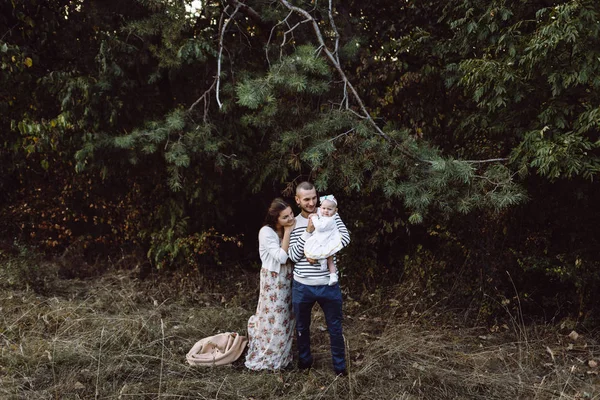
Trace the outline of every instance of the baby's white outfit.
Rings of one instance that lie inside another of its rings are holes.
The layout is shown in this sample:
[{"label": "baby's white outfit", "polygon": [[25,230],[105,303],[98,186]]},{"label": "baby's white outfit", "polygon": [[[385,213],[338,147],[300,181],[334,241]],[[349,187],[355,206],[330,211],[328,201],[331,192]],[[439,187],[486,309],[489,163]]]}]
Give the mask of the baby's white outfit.
[{"label": "baby's white outfit", "polygon": [[341,235],[337,227],[336,222],[334,217],[327,217],[318,215],[314,215],[311,217],[315,230],[311,237],[307,239],[304,248],[305,256],[312,259],[319,260],[323,271],[327,269],[327,257],[331,256],[343,248],[341,240]]}]

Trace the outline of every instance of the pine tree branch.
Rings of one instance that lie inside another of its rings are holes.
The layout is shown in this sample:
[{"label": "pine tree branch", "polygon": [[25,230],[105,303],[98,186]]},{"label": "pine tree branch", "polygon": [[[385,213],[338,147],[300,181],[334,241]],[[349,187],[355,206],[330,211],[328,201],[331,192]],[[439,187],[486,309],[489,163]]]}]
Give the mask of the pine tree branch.
[{"label": "pine tree branch", "polygon": [[[220,91],[220,79],[222,59],[223,46],[224,36],[226,29],[228,25],[233,19],[233,18],[242,6],[244,4],[237,2],[236,8],[224,24],[222,24],[222,28],[219,37],[219,46],[217,71],[216,84],[215,93],[216,91],[216,100],[220,110],[222,108],[222,104],[219,97]],[[229,6],[227,6],[222,14],[221,13],[222,19],[226,11]],[[223,21],[223,19],[220,20]]]},{"label": "pine tree branch", "polygon": [[217,74],[211,86],[188,108],[187,112],[189,113],[202,101],[204,101],[204,112],[203,119],[206,123],[208,114],[209,95],[215,88],[215,96],[220,109],[223,107],[219,97],[220,85],[220,77],[222,61],[223,44],[226,27],[233,18],[237,11],[241,8],[242,4],[236,1],[237,7],[226,22],[224,22],[226,13],[230,6],[226,6],[221,14],[219,24],[219,42],[217,62]]},{"label": "pine tree branch", "polygon": [[507,161],[510,159],[508,158],[492,158],[494,159],[476,160],[461,160],[461,161],[469,163],[478,164],[496,162]]},{"label": "pine tree branch", "polygon": [[[329,0],[329,7],[328,12],[330,25],[335,34],[336,39],[335,43],[335,47],[332,52],[326,44],[321,30],[313,16],[307,11],[303,9],[292,5],[286,0],[279,0],[283,5],[291,11],[285,19],[276,25],[276,26],[287,22],[292,13],[296,13],[306,18],[284,32],[281,48],[287,41],[287,35],[293,32],[300,25],[306,23],[311,23],[320,46],[319,51],[323,50],[328,58],[335,68],[343,81],[344,87],[344,98],[340,104],[345,104],[345,109],[353,113],[362,119],[366,119],[375,130],[377,134],[389,142],[397,143],[402,153],[411,158],[424,162],[429,162],[426,160],[422,160],[418,157],[393,140],[377,125],[368,111],[364,103],[342,68],[338,53],[339,49],[339,33],[333,19],[333,1]],[[222,59],[223,43],[226,27],[240,9],[253,18],[262,22],[262,19],[258,13],[250,7],[238,0],[226,0],[229,4],[224,11],[228,9],[231,5],[235,5],[235,9],[225,24],[223,24],[219,34],[218,71],[216,81],[216,98],[220,110],[223,107],[219,97],[220,87],[220,75]],[[361,112],[360,114],[350,108],[347,95],[349,89]],[[274,28],[274,26],[268,39],[270,41]],[[221,17],[223,22],[223,16],[224,12]]]},{"label": "pine tree branch", "polygon": [[[335,26],[335,21],[333,17],[333,0],[329,0],[329,4],[328,13],[330,25],[333,30],[335,34],[335,46],[333,54],[335,54],[337,63],[341,65],[339,58],[339,45],[340,35],[336,25]],[[349,109],[348,97],[347,86],[345,81],[342,89],[344,94],[341,102],[340,103],[340,109],[345,106],[346,109]]]},{"label": "pine tree branch", "polygon": [[496,190],[503,182],[501,181],[495,181],[491,179],[488,177],[480,175],[473,175],[474,178],[478,178],[482,180],[484,180],[495,186],[495,187],[492,191],[492,192]]},{"label": "pine tree branch", "polygon": [[217,80],[216,77],[213,81],[212,85],[204,92],[202,96],[201,96],[188,108],[187,112],[189,113],[202,101],[204,101],[204,108],[203,121],[207,123],[208,113],[208,108],[209,104],[210,94],[215,87],[216,85]]},{"label": "pine tree branch", "polygon": [[[283,49],[283,46],[286,44],[287,40],[287,35],[293,33],[294,30],[299,26],[305,23],[311,22],[310,20],[306,19],[299,22],[295,25],[284,32],[282,42],[280,48],[281,49]],[[282,54],[280,51],[280,56],[281,58]],[[287,22],[287,16],[286,18],[286,24]]]},{"label": "pine tree branch", "polygon": [[350,133],[356,130],[353,128],[349,130],[334,137],[328,140],[330,142],[332,142],[339,138],[343,136],[347,136]]},{"label": "pine tree branch", "polygon": [[246,4],[242,1],[236,0],[227,0],[227,3],[232,7],[234,7],[250,17],[261,26],[264,25],[263,19],[258,12],[257,12],[251,7]]},{"label": "pine tree branch", "polygon": [[[361,98],[343,70],[336,53],[332,52],[325,43],[321,30],[317,22],[310,13],[303,9],[292,5],[286,0],[279,0],[285,7],[304,17],[306,20],[310,21],[320,46],[323,50],[328,58],[335,68],[345,84],[349,89],[358,105],[363,115],[363,118],[368,120],[375,130],[377,134],[388,141],[392,142],[391,138],[384,132],[381,129],[375,122],[366,108]],[[338,36],[335,26],[332,26]],[[407,155],[414,156],[407,152]]]},{"label": "pine tree branch", "polygon": [[[293,13],[293,11],[289,11],[291,12],[286,16],[286,18],[274,25],[270,31],[270,34],[265,47],[265,54],[268,65],[271,67],[271,65],[269,57],[269,49],[272,37],[275,30],[278,26],[283,24],[287,24],[287,21]],[[282,48],[280,51],[280,60],[282,57]]]},{"label": "pine tree branch", "polygon": [[335,47],[333,53],[335,55],[337,63],[341,65],[339,58],[339,43],[340,35],[335,24],[335,22],[333,16],[333,0],[329,0],[329,5],[328,14],[331,28],[332,28],[335,33]]},{"label": "pine tree branch", "polygon": [[[333,0],[328,1],[328,12],[329,26],[335,35],[335,42],[333,50],[328,47],[317,21],[307,10],[293,5],[287,0],[278,0],[286,8],[291,11],[284,19],[271,28],[265,49],[267,62],[270,66],[268,54],[268,49],[275,30],[279,25],[285,24],[290,28],[283,32],[283,38],[280,46],[281,50],[288,41],[287,36],[293,33],[296,28],[306,23],[311,23],[315,35],[319,44],[319,52],[323,51],[326,57],[334,67],[342,81],[344,96],[339,106],[344,108],[361,119],[366,119],[374,129],[376,134],[391,143],[395,144],[402,154],[410,158],[431,165],[431,160],[422,159],[408,149],[401,143],[396,142],[379,127],[367,109],[363,101],[343,69],[339,57],[339,47],[340,35],[335,24],[333,13]],[[235,10],[224,24],[222,22],[219,37],[218,72],[215,81],[207,93],[216,85],[216,97],[220,110],[222,106],[219,96],[220,78],[224,37],[227,26],[237,12],[241,11],[264,27],[264,21],[256,11],[241,0],[225,0],[229,4],[225,10],[235,5]],[[462,160],[472,164],[481,164],[508,161],[507,157],[481,160]],[[295,13],[305,18],[291,27],[288,22],[290,17]],[[360,113],[350,107],[349,97],[352,97],[358,106]],[[206,96],[204,95],[191,106],[190,110]],[[279,55],[282,56],[282,49]]]},{"label": "pine tree branch", "polygon": [[[345,106],[346,110],[350,111],[362,119],[366,119],[375,130],[377,134],[389,142],[395,143],[403,154],[408,157],[423,163],[432,164],[431,160],[422,159],[408,149],[403,145],[390,138],[376,123],[367,109],[364,103],[342,68],[339,58],[339,40],[340,36],[334,21],[333,14],[333,0],[329,0],[328,14],[330,27],[335,34],[335,46],[333,52],[327,45],[325,41],[321,30],[315,18],[307,11],[299,7],[293,5],[287,0],[278,0],[288,9],[304,17],[304,20],[297,24],[286,33],[290,32],[302,23],[311,22],[315,34],[319,44],[319,51],[323,51],[338,73],[342,80],[344,85],[344,97],[339,106]],[[494,162],[507,161],[509,158],[494,158],[496,159],[478,160],[465,160],[465,162],[475,164],[481,164]],[[350,108],[348,100],[348,90],[362,113],[359,113]]]},{"label": "pine tree branch", "polygon": [[[480,175],[473,175],[474,178],[478,178],[486,181],[492,185],[494,185],[493,189],[492,189],[487,192],[486,191],[486,196],[496,192],[496,190],[502,187],[506,186],[512,182],[514,177],[517,173],[518,172],[516,172],[509,175],[506,179],[502,179],[497,181],[493,180],[488,177]],[[486,160],[481,160],[484,161]]]},{"label": "pine tree branch", "polygon": [[204,112],[203,119],[205,123],[207,121],[209,98],[208,96],[215,87],[215,94],[217,103],[220,109],[222,108],[222,104],[220,100],[220,78],[222,61],[223,45],[224,37],[227,26],[238,11],[240,9],[244,6],[252,11],[257,15],[256,12],[249,7],[239,2],[234,0],[236,7],[233,13],[229,17],[229,19],[224,23],[227,10],[231,7],[229,5],[225,7],[221,15],[219,23],[219,42],[217,62],[217,74],[212,84],[188,109],[188,113],[194,109],[200,101],[204,101]]}]

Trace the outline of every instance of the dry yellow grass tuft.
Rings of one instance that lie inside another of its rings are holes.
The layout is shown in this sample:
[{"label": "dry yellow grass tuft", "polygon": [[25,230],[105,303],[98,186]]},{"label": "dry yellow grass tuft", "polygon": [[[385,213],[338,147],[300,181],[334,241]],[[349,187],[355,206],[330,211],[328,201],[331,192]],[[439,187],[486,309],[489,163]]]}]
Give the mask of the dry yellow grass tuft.
[{"label": "dry yellow grass tuft", "polygon": [[190,367],[185,361],[185,355],[197,339],[222,331],[246,332],[246,320],[254,312],[257,277],[248,276],[227,293],[215,285],[200,287],[193,280],[162,282],[139,282],[127,275],[114,273],[91,281],[56,281],[53,293],[42,296],[24,289],[2,288],[0,294],[0,399],[381,399],[600,399],[598,368],[600,349],[588,332],[575,339],[548,327],[518,327],[470,328],[444,324],[430,316],[405,316],[401,301],[368,307],[351,300],[346,302],[345,334],[348,348],[349,377],[335,377],[330,368],[328,339],[322,312],[315,312],[312,329],[316,365],[309,373],[292,370],[279,373],[258,373],[246,370],[241,360],[230,366],[211,368]]}]

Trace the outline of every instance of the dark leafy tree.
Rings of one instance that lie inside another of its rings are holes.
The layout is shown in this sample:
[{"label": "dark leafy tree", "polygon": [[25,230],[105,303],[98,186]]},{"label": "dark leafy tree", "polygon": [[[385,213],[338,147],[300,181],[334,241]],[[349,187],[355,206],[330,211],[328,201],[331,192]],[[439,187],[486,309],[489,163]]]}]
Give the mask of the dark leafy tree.
[{"label": "dark leafy tree", "polygon": [[[238,243],[238,234],[247,233],[246,247],[251,251],[265,201],[278,194],[291,195],[298,180],[312,179],[320,191],[333,191],[346,203],[345,215],[356,217],[356,253],[351,256],[373,276],[380,270],[416,271],[414,276],[456,276],[447,265],[465,265],[474,283],[465,286],[466,293],[507,283],[506,270],[519,284],[534,275],[577,295],[582,309],[598,286],[594,204],[597,200],[599,98],[600,73],[598,6],[594,1],[515,2],[467,0],[440,2],[276,1],[204,1],[198,9],[189,1],[138,0],[128,2],[48,1],[4,2],[0,7],[0,22],[2,162],[2,214],[8,237],[18,237],[57,250],[80,243],[99,252],[131,246],[143,248],[155,265],[199,263],[198,255],[216,257],[217,243]],[[420,271],[406,254],[430,261],[431,271]]]}]

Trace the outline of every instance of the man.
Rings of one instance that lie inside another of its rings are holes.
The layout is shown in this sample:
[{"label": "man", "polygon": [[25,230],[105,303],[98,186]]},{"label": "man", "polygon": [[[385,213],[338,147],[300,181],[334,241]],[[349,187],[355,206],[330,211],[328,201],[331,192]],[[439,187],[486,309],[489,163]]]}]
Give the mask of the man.
[{"label": "man", "polygon": [[[294,280],[292,286],[292,303],[296,321],[297,341],[299,356],[298,368],[303,369],[311,368],[313,361],[310,348],[310,329],[312,308],[316,302],[320,305],[324,313],[330,338],[330,342],[333,366],[336,375],[346,375],[345,347],[342,328],[342,297],[339,283],[329,287],[329,270],[322,271],[318,264],[311,264],[304,255],[304,243],[311,236],[315,229],[309,216],[317,211],[317,195],[315,187],[310,182],[302,182],[297,186],[295,199],[301,211],[296,218],[296,225],[291,234],[288,256],[295,263],[294,272]],[[337,213],[335,219],[342,238],[342,246],[347,246],[351,240],[348,230]]]}]

